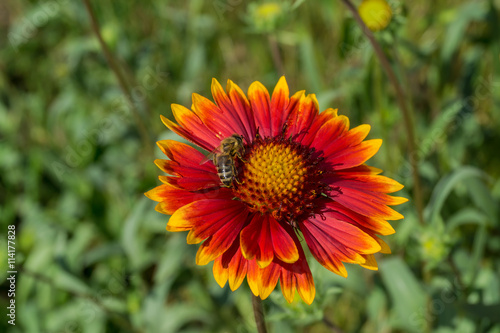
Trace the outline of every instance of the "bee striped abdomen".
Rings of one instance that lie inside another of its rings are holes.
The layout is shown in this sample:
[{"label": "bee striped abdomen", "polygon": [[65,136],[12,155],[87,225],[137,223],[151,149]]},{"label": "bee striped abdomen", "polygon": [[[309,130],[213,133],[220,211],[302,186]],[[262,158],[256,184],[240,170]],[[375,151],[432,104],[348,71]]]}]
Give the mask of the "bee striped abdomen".
[{"label": "bee striped abdomen", "polygon": [[217,172],[222,184],[227,187],[231,187],[232,181],[235,175],[234,174],[234,162],[232,157],[228,154],[229,155],[219,155],[217,159]]},{"label": "bee striped abdomen", "polygon": [[233,134],[233,135],[222,140],[220,146],[214,150],[211,154],[213,154],[213,162],[216,168],[222,186],[230,188],[232,185],[232,181],[237,177],[237,170],[235,166],[235,158],[239,156],[240,160],[245,151],[243,144],[243,137],[237,134]]}]

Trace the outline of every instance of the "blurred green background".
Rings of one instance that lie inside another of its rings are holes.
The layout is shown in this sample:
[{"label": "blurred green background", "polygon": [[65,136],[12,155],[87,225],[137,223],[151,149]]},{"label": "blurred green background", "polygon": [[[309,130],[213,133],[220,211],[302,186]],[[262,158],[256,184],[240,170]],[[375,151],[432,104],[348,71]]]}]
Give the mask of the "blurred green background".
[{"label": "blurred green background", "polygon": [[[176,137],[163,126],[158,115],[171,116],[170,103],[190,105],[193,91],[209,97],[211,78],[234,81],[245,90],[256,79],[272,90],[281,74],[285,74],[292,93],[301,89],[317,94],[321,110],[332,106],[350,118],[352,127],[365,123],[373,125],[369,138],[384,138],[382,149],[369,163],[406,186],[401,195],[410,198],[409,202],[396,208],[406,219],[392,223],[398,233],[384,238],[391,246],[394,254],[378,256],[380,271],[374,272],[348,265],[349,278],[340,278],[310,259],[317,292],[315,302],[309,307],[300,300],[288,305],[278,289],[264,302],[270,332],[381,332],[500,332],[500,238],[499,221],[500,183],[500,0],[390,2],[394,15],[388,28],[375,34],[404,87],[408,105],[413,109],[425,209],[423,225],[416,217],[406,131],[393,89],[365,37],[341,1],[281,1],[263,11],[262,2],[237,0],[189,1],[91,1],[104,40],[117,60],[133,96],[130,104],[103,54],[82,1],[70,0],[1,0],[0,5],[0,295],[0,332],[255,332],[250,294],[246,281],[235,293],[216,284],[210,267],[195,266],[196,245],[187,246],[184,233],[166,233],[167,217],[154,211],[155,204],[142,194],[157,185],[159,172],[152,160],[162,157],[154,141]],[[16,326],[8,325],[5,311],[8,304],[7,225],[16,226]]]}]

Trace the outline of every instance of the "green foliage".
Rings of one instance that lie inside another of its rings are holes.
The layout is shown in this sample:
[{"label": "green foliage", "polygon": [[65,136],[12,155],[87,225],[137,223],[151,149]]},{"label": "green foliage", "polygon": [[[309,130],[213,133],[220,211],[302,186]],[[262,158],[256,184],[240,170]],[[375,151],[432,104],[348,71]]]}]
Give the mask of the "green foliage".
[{"label": "green foliage", "polygon": [[[217,286],[210,267],[195,266],[196,246],[186,244],[184,233],[166,233],[167,217],[154,211],[154,204],[142,194],[157,185],[159,172],[152,162],[162,154],[153,144],[160,139],[180,139],[161,124],[160,113],[172,119],[171,102],[190,106],[192,91],[210,97],[210,79],[215,76],[223,84],[229,78],[245,89],[256,79],[271,89],[283,73],[293,92],[304,89],[317,94],[321,110],[332,106],[349,117],[353,127],[362,123],[372,124],[371,138],[384,138],[384,146],[369,163],[406,186],[401,195],[410,198],[409,203],[396,208],[406,219],[392,223],[397,233],[386,238],[394,253],[378,256],[379,273],[350,266],[348,279],[338,277],[311,260],[317,295],[311,307],[298,300],[288,305],[278,288],[264,303],[270,332],[331,332],[334,324],[345,332],[500,332],[500,178],[500,42],[498,38],[500,1],[484,0],[390,2],[395,15],[387,30],[375,33],[404,87],[407,100],[413,111],[425,207],[424,224],[417,222],[406,132],[394,92],[372,48],[341,1],[286,1],[262,10],[263,1],[216,0],[212,1],[92,1],[104,40],[118,60],[132,93],[132,102],[124,96],[93,32],[83,2],[62,0],[21,1],[9,0],[0,3],[0,258],[0,308],[8,307],[7,225],[16,226],[16,326],[9,325],[5,315],[0,322],[1,332],[255,332],[249,289],[245,282],[236,292]],[[141,134],[139,122],[148,130]]]}]

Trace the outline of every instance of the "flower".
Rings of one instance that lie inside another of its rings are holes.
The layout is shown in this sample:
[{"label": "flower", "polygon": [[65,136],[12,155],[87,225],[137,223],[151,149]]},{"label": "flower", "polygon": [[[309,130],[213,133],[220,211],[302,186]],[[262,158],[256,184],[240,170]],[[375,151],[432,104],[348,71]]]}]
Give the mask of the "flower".
[{"label": "flower", "polygon": [[197,264],[204,265],[213,261],[213,276],[222,288],[227,282],[232,290],[237,290],[245,277],[254,295],[264,299],[273,291],[279,279],[283,294],[288,302],[292,302],[296,291],[306,303],[311,304],[315,295],[314,281],[302,246],[304,242],[316,260],[332,272],[347,277],[343,262],[358,264],[373,271],[378,267],[373,253],[390,253],[389,246],[377,236],[396,232],[386,220],[396,220],[404,217],[387,206],[400,204],[408,200],[387,195],[404,187],[392,179],[379,175],[381,170],[363,164],[377,152],[382,143],[380,139],[364,140],[371,128],[368,124],[349,129],[349,119],[330,108],[320,114],[315,94],[307,95],[302,90],[290,97],[287,82],[283,76],[277,84],[271,97],[265,87],[258,81],[249,86],[247,97],[239,87],[229,80],[225,92],[217,80],[212,80],[212,94],[215,102],[194,93],[192,110],[173,103],[172,108],[177,124],[162,116],[163,123],[171,130],[209,152],[216,151],[222,140],[236,134],[244,139],[244,151],[240,159],[235,153],[232,158],[235,176],[230,187],[223,186],[217,172],[217,167],[211,162],[204,163],[205,155],[188,145],[170,140],[159,141],[158,145],[170,160],[155,160],[158,167],[170,176],[159,176],[163,184],[146,193],[147,197],[158,202],[157,211],[171,216],[167,225],[169,232],[189,231],[186,241],[190,244],[202,243],[196,257]]},{"label": "flower", "polygon": [[269,33],[275,31],[279,25],[283,22],[289,9],[286,3],[278,2],[270,2],[258,4],[258,3],[251,2],[248,6],[248,14],[246,19],[255,32],[262,33]]},{"label": "flower", "polygon": [[388,3],[384,0],[365,0],[358,6],[358,11],[362,19],[369,29],[373,31],[378,31],[382,30],[386,28],[390,22],[392,17],[392,12],[391,8]]}]

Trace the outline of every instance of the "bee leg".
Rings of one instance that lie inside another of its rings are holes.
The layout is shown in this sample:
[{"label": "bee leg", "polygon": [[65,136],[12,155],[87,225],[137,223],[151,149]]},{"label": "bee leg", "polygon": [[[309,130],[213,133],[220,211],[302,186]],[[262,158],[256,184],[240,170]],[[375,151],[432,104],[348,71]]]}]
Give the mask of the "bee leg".
[{"label": "bee leg", "polygon": [[233,179],[235,180],[237,184],[241,184],[243,183],[239,181],[237,175],[238,177],[238,173],[236,168],[234,164],[232,167],[232,170],[234,175]]},{"label": "bee leg", "polygon": [[245,163],[248,163],[248,161],[244,159],[243,158],[240,152],[237,152],[236,154],[241,161]]}]

